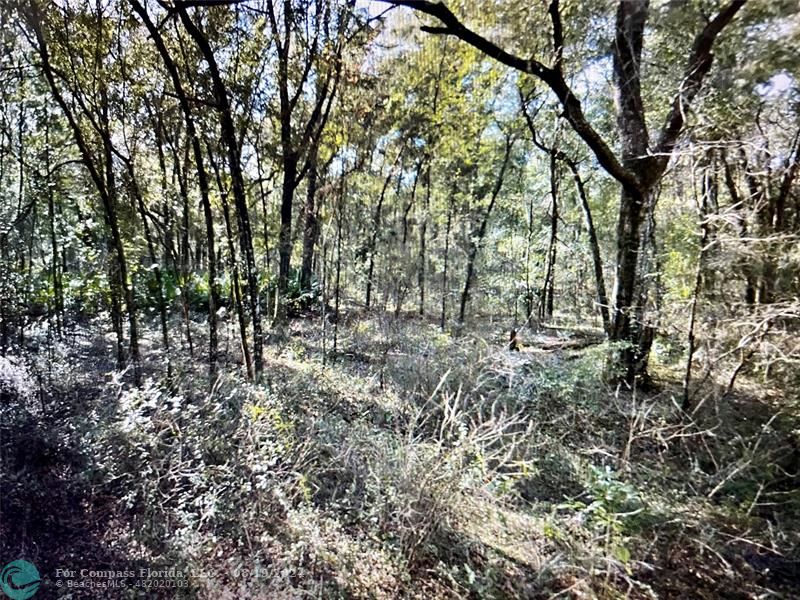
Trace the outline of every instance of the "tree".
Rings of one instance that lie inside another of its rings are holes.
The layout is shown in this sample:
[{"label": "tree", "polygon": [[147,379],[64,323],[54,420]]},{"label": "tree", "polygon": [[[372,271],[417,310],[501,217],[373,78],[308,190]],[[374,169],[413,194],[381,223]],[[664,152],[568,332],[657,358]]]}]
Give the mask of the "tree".
[{"label": "tree", "polygon": [[600,165],[619,182],[621,188],[617,232],[616,275],[610,333],[610,339],[629,343],[619,356],[628,383],[647,378],[647,362],[653,330],[643,321],[643,308],[640,296],[644,294],[645,279],[638,264],[643,244],[643,223],[655,204],[657,187],[685,124],[686,113],[700,90],[713,62],[712,48],[719,35],[745,4],[745,0],[733,0],[704,25],[696,36],[689,53],[680,86],[674,96],[658,136],[652,143],[647,129],[645,108],[642,98],[642,53],[649,10],[648,0],[624,0],[619,3],[616,14],[613,54],[613,71],[617,94],[617,131],[620,141],[620,153],[616,153],[587,118],[578,95],[570,87],[564,68],[565,36],[559,0],[551,0],[548,10],[551,23],[552,66],[535,59],[525,59],[509,52],[467,27],[444,3],[424,0],[381,0],[397,6],[405,6],[436,18],[442,25],[422,27],[430,34],[455,36],[498,61],[544,82],[560,102],[566,119],[574,131],[591,149]]},{"label": "tree", "polygon": [[[278,11],[277,1],[267,0],[266,9],[278,58],[277,73],[279,104],[280,157],[283,174],[281,191],[278,292],[279,297],[286,294],[292,254],[292,216],[295,191],[309,172],[313,169],[305,209],[303,270],[301,274],[301,286],[306,289],[310,282],[310,268],[317,235],[314,201],[321,136],[330,115],[341,77],[343,53],[351,35],[351,22],[355,1],[349,0],[339,8],[321,0],[283,1]],[[308,109],[304,110],[304,95],[311,80],[314,91]]]},{"label": "tree", "polygon": [[[532,141],[537,148],[549,154],[553,160],[557,160],[566,164],[572,174],[577,190],[588,238],[589,247],[591,251],[596,290],[597,304],[602,318],[604,330],[609,334],[610,328],[610,320],[608,306],[608,299],[605,282],[602,257],[590,205],[583,180],[580,174],[577,161],[571,158],[568,154],[554,146],[549,148],[540,140],[534,122],[534,116],[528,106],[531,98],[525,96],[520,88],[519,92],[521,108]],[[553,169],[551,164],[551,175]],[[552,314],[552,307],[549,313]]]},{"label": "tree", "polygon": [[[110,274],[113,310],[112,314],[117,334],[117,360],[119,368],[125,363],[121,319],[121,301],[125,301],[129,322],[129,344],[134,380],[138,385],[141,380],[141,361],[138,343],[139,339],[137,310],[134,290],[129,281],[128,265],[118,215],[118,201],[114,157],[115,153],[109,113],[109,95],[105,81],[104,64],[98,55],[82,58],[89,59],[97,77],[99,98],[87,99],[81,87],[83,83],[79,74],[74,71],[74,61],[71,77],[54,64],[48,37],[51,31],[45,32],[44,27],[51,24],[46,15],[35,1],[19,7],[25,26],[33,35],[28,39],[39,55],[42,71],[53,96],[69,123],[84,165],[88,171],[102,202],[103,214],[109,235],[109,246],[113,251],[115,258]],[[94,36],[97,48],[106,33],[104,14],[99,10],[89,17],[95,28],[89,33]],[[66,86],[73,99],[73,104],[68,103],[59,84]],[[76,49],[67,44],[62,44],[61,48],[68,53]],[[86,129],[79,121],[80,116],[90,125]]]},{"label": "tree", "polygon": [[250,304],[250,314],[253,330],[254,378],[260,378],[263,368],[263,333],[261,325],[261,312],[251,225],[241,162],[241,153],[228,92],[213,51],[206,36],[189,15],[186,7],[178,5],[177,10],[181,22],[200,50],[208,66],[212,82],[215,105],[220,121],[221,138],[226,149],[226,156],[232,184],[232,193],[236,208],[241,250],[244,257],[245,276]]},{"label": "tree", "polygon": [[507,134],[504,143],[503,157],[497,177],[491,191],[489,203],[480,221],[478,229],[470,235],[465,278],[459,309],[459,323],[464,324],[466,309],[470,296],[470,290],[475,283],[476,275],[476,260],[486,234],[488,223],[501,190],[509,163],[514,142],[514,138]]},{"label": "tree", "polygon": [[159,30],[151,20],[145,8],[136,0],[129,0],[132,8],[139,16],[146,27],[168,72],[180,105],[193,153],[204,218],[208,256],[208,274],[209,294],[208,311],[209,333],[209,369],[210,379],[214,382],[216,374],[218,341],[217,326],[217,310],[220,305],[216,268],[215,237],[213,215],[209,195],[209,186],[207,173],[205,169],[201,145],[188,97],[184,89],[177,66],[170,53]]}]

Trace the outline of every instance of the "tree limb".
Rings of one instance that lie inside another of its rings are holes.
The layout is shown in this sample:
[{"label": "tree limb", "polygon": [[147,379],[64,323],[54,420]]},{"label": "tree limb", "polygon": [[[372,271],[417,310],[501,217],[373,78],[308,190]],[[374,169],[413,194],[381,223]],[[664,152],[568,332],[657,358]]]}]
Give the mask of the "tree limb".
[{"label": "tree limb", "polygon": [[[444,3],[425,0],[378,0],[397,6],[404,6],[437,18],[444,27],[423,27],[423,31],[454,36],[469,44],[495,60],[522,72],[535,76],[544,82],[555,94],[564,109],[564,115],[574,130],[591,149],[601,166],[625,187],[635,192],[639,192],[639,182],[634,174],[623,166],[608,144],[587,120],[580,101],[569,86],[559,68],[551,68],[534,59],[525,59],[511,54],[465,26]],[[561,34],[557,26],[555,34],[557,40]],[[560,17],[554,18],[551,12],[555,24],[560,23]]]},{"label": "tree limb", "polygon": [[742,8],[747,0],[732,0],[717,16],[708,23],[695,39],[684,73],[680,86],[675,96],[669,113],[662,128],[656,150],[659,159],[665,166],[672,151],[685,122],[685,112],[701,88],[703,80],[711,68],[713,60],[712,47],[718,35],[733,19],[738,11]]}]

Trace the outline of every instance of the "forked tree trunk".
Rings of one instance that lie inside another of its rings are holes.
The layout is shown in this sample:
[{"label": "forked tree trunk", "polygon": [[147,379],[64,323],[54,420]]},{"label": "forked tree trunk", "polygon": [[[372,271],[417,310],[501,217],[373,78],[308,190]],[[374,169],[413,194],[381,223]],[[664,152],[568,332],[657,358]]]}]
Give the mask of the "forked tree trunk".
[{"label": "forked tree trunk", "polygon": [[[650,148],[641,91],[641,59],[645,27],[648,18],[649,0],[620,0],[617,11],[615,45],[613,52],[618,111],[617,127],[622,149],[620,158],[613,152],[609,144],[586,118],[580,99],[571,88],[564,70],[565,37],[559,0],[551,0],[548,11],[551,23],[553,57],[552,66],[531,58],[514,55],[468,27],[442,2],[412,2],[405,0],[383,0],[392,4],[408,6],[439,19],[440,26],[423,28],[429,33],[455,36],[496,60],[539,79],[555,94],[564,110],[563,114],[575,132],[590,148],[601,166],[621,184],[620,207],[617,231],[617,264],[613,314],[609,337],[627,346],[615,362],[624,368],[624,378],[631,384],[638,377],[646,378],[646,360],[640,360],[652,341],[652,330],[645,324],[637,323],[632,327],[632,318],[637,311],[637,286],[646,285],[646,273],[637,272],[637,254],[646,205],[653,207],[652,198],[685,124],[685,117],[713,63],[712,49],[717,38],[745,4],[745,0],[731,0],[712,19],[707,19],[691,46],[679,89],[674,95],[657,140]],[[637,344],[643,348],[641,352],[634,349]]]}]

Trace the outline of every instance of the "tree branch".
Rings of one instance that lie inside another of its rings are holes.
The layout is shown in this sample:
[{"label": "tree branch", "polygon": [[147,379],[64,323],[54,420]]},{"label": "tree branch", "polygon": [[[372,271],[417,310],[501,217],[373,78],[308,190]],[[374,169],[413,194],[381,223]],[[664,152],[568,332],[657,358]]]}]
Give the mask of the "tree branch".
[{"label": "tree branch", "polygon": [[691,103],[701,88],[703,80],[711,68],[713,60],[712,48],[716,39],[723,29],[732,21],[736,14],[745,4],[746,0],[732,0],[717,16],[708,23],[695,39],[684,73],[680,86],[675,96],[669,113],[663,125],[655,153],[660,156],[659,160],[665,165],[672,151],[685,122],[685,114]]},{"label": "tree branch", "polygon": [[173,6],[177,9],[182,9],[194,7],[204,7],[223,6],[240,4],[246,0],[173,0]]},{"label": "tree branch", "polygon": [[560,13],[559,0],[551,0],[548,10],[550,15],[553,27],[553,41],[555,60],[554,68],[559,71],[562,71],[563,59],[563,53],[564,41],[563,26]]},{"label": "tree branch", "polygon": [[[467,28],[444,3],[425,0],[378,0],[397,6],[404,6],[437,18],[444,26],[440,27],[423,26],[423,31],[438,34],[453,35],[501,63],[540,79],[555,93],[564,110],[564,115],[574,130],[591,149],[601,166],[625,187],[635,192],[639,191],[639,183],[635,175],[623,166],[606,142],[587,120],[580,101],[569,86],[560,70],[557,58],[557,68],[551,68],[534,59],[525,59],[511,54],[487,39]],[[559,31],[560,17],[554,19],[554,38],[557,42],[562,33]]]}]

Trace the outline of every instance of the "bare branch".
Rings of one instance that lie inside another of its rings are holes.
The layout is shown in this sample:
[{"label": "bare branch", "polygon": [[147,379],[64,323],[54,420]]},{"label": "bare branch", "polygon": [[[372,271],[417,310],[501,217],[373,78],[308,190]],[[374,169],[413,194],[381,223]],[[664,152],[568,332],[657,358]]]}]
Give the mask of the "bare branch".
[{"label": "bare branch", "polygon": [[182,9],[194,7],[207,7],[233,5],[242,3],[246,0],[174,0],[172,4],[177,9]]}]

